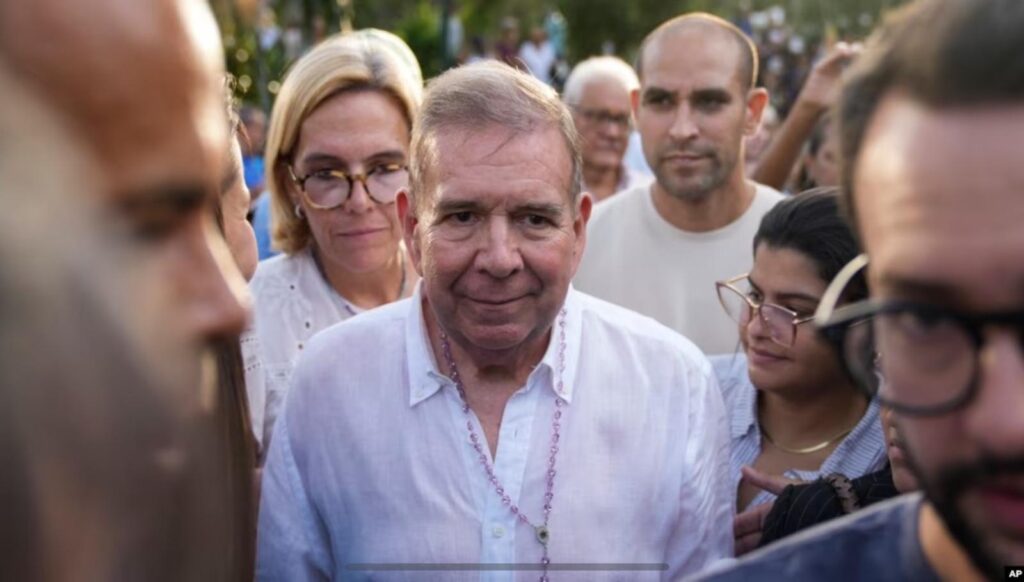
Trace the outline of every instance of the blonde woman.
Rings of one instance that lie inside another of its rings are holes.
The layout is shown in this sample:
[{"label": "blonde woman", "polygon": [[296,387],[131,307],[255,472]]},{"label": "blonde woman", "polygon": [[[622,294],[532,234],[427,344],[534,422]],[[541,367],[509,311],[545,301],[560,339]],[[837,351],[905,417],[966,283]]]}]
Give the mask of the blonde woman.
[{"label": "blonde woman", "polygon": [[401,233],[394,210],[395,192],[408,184],[408,149],[413,121],[422,95],[422,76],[414,55],[400,39],[383,31],[369,30],[335,36],[315,47],[295,64],[286,77],[271,116],[265,158],[272,207],[271,214],[274,245],[285,254],[261,263],[251,284],[255,302],[255,324],[266,372],[265,394],[250,394],[253,424],[265,452],[289,383],[292,369],[309,338],[320,330],[367,310],[411,295],[417,278],[401,244]]}]

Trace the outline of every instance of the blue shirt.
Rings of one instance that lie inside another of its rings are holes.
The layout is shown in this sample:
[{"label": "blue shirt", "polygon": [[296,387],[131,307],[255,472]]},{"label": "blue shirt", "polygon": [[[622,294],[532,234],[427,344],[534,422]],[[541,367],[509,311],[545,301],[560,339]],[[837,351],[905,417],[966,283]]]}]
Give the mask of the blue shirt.
[{"label": "blue shirt", "polygon": [[921,493],[912,493],[879,504],[841,519],[835,520],[803,532],[753,553],[731,564],[720,564],[689,580],[693,582],[746,582],[750,580],[785,580],[789,582],[815,582],[823,580],[834,582],[869,580],[873,582],[900,582],[910,580],[916,582],[937,582],[939,578],[926,560],[920,543],[918,520],[922,499]]},{"label": "blue shirt", "polygon": [[264,158],[261,156],[243,156],[243,166],[244,180],[247,187],[251,189],[264,186],[265,174]]},{"label": "blue shirt", "polygon": [[265,192],[257,201],[253,211],[253,217],[252,222],[257,241],[258,257],[261,262],[280,253],[272,248],[272,239],[270,229],[270,192]]},{"label": "blue shirt", "polygon": [[[757,390],[750,380],[746,356],[742,354],[710,356],[730,417],[731,459],[731,478],[735,491],[742,476],[740,469],[745,465],[752,465],[761,453],[761,433],[757,417]],[[861,419],[816,471],[789,469],[782,476],[803,481],[812,481],[832,473],[839,473],[853,479],[882,468],[887,461],[885,440],[879,417],[879,405],[873,398]],[[762,490],[749,504],[748,508],[774,500],[776,495]],[[741,512],[747,508],[738,508]]]}]

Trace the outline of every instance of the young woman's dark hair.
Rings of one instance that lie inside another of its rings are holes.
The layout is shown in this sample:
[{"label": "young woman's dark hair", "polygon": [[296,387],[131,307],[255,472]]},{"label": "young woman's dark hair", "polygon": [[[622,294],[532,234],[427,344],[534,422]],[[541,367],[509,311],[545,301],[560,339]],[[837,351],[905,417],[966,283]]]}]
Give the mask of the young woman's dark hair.
[{"label": "young woman's dark hair", "polygon": [[[782,201],[764,216],[753,241],[754,251],[762,244],[779,249],[785,248],[795,250],[812,260],[820,277],[827,283],[831,281],[845,265],[862,252],[850,227],[840,212],[840,198],[838,189],[834,187],[812,189]],[[845,300],[856,301],[867,297],[867,287],[861,275],[849,285]]]}]

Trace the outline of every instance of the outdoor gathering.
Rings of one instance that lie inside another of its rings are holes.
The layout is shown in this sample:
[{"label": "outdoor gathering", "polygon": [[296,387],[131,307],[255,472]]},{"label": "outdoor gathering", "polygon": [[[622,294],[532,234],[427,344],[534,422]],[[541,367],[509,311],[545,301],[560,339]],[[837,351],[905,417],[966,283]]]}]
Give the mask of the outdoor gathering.
[{"label": "outdoor gathering", "polygon": [[0,462],[0,581],[690,581],[996,581],[1024,578],[1024,61],[1024,1],[1004,0],[0,0],[0,200]]}]

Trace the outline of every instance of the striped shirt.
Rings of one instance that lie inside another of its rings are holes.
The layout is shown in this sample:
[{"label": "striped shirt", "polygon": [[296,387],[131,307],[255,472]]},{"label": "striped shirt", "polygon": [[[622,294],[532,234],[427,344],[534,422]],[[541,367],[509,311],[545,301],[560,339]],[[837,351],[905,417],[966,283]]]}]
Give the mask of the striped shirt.
[{"label": "striped shirt", "polygon": [[[757,390],[749,378],[746,356],[741,353],[710,357],[721,388],[729,417],[731,446],[730,475],[733,491],[738,490],[742,466],[752,465],[761,453],[761,433],[756,413],[757,399]],[[805,481],[812,481],[832,473],[840,473],[852,479],[882,468],[887,461],[885,441],[879,417],[879,406],[876,399],[872,399],[863,417],[818,469],[814,471],[791,469],[783,473],[784,477]],[[739,511],[774,500],[776,495],[762,490],[747,506]]]}]

